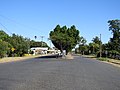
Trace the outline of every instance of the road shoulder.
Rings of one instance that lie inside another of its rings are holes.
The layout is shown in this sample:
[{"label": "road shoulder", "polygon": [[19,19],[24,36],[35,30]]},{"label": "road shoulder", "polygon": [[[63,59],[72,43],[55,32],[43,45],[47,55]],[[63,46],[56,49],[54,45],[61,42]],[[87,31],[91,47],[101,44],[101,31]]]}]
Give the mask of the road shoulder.
[{"label": "road shoulder", "polygon": [[120,60],[112,59],[108,58],[104,58],[103,60],[95,57],[95,56],[86,55],[82,55],[83,57],[90,58],[93,60],[98,60],[105,63],[110,64],[115,66],[120,67]]},{"label": "road shoulder", "polygon": [[7,57],[0,59],[0,63],[5,63],[14,62],[26,60],[31,59],[37,57],[38,57],[38,55],[36,56],[32,56],[20,57]]}]

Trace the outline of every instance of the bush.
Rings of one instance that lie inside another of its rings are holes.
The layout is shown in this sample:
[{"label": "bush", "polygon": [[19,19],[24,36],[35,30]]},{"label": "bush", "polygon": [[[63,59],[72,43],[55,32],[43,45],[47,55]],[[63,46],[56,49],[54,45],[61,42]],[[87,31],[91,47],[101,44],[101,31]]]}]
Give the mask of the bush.
[{"label": "bush", "polygon": [[[106,51],[102,51],[101,56],[103,57],[107,57],[108,56],[108,52],[106,56]],[[97,57],[100,57],[100,52],[97,52]]]},{"label": "bush", "polygon": [[0,58],[2,58],[6,56],[9,49],[8,47],[8,43],[4,41],[1,40],[0,43]]},{"label": "bush", "polygon": [[118,51],[112,50],[108,52],[108,57],[111,58],[116,59],[116,56],[120,55],[120,53]]},{"label": "bush", "polygon": [[[106,51],[103,51],[102,53],[102,57],[105,57],[115,59],[120,59],[120,53],[114,50],[110,50],[112,51],[108,51],[106,56]],[[97,55],[97,57],[100,57],[100,52],[98,52]]]}]

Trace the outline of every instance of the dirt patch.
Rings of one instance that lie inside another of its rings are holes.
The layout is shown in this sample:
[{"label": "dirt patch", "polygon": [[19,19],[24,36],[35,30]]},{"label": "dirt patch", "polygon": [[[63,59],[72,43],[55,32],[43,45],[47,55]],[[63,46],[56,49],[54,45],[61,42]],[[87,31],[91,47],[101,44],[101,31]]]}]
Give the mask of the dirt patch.
[{"label": "dirt patch", "polygon": [[4,63],[13,62],[26,60],[33,58],[44,56],[52,55],[50,54],[44,54],[42,55],[34,55],[36,56],[32,55],[23,57],[8,57],[0,59],[0,63]]},{"label": "dirt patch", "polygon": [[32,58],[39,57],[37,56],[29,56],[25,57],[7,57],[0,59],[0,63],[5,63],[18,61],[26,60]]},{"label": "dirt patch", "polygon": [[65,56],[67,60],[68,59],[74,59],[74,57],[70,54],[69,54]]}]

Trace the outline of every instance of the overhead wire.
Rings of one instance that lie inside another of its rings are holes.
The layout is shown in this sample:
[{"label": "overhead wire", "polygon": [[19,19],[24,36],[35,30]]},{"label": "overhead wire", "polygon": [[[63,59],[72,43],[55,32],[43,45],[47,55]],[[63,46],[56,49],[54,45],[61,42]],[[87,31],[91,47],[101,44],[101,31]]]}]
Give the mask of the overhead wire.
[{"label": "overhead wire", "polygon": [[6,28],[8,27],[4,26],[0,21],[0,24],[5,30],[11,34],[13,34]]},{"label": "overhead wire", "polygon": [[[5,16],[0,14],[0,18],[1,17],[11,22],[21,26],[27,28],[36,30],[40,30],[39,29],[29,26],[26,25],[14,20],[9,18]],[[2,25],[3,27],[3,24]]]}]

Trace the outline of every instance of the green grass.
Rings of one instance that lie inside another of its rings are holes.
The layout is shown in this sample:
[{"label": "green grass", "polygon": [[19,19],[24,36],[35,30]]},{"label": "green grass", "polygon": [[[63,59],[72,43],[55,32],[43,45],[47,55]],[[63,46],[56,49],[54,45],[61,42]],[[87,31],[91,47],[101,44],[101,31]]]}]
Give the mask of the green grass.
[{"label": "green grass", "polygon": [[120,65],[120,60],[113,59],[109,58],[104,58],[106,57],[102,58],[104,57],[99,58],[101,57],[98,58],[94,56],[88,55],[85,56],[89,58],[94,58],[96,60],[108,62],[113,63],[119,65]]},{"label": "green grass", "polygon": [[96,58],[101,61],[105,61],[109,62],[109,60],[110,59],[106,58],[100,57],[102,58]]}]

